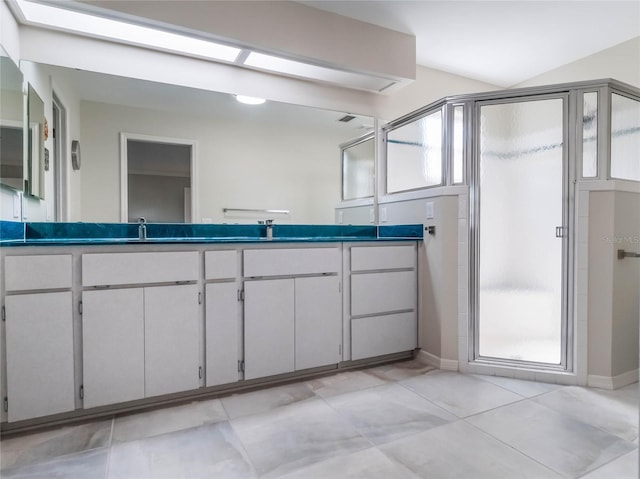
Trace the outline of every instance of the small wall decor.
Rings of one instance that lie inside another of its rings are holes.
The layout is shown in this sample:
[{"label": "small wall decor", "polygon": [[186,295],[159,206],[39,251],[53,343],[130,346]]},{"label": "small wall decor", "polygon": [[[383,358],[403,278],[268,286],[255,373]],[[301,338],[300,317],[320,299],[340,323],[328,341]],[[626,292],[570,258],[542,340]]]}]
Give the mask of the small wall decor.
[{"label": "small wall decor", "polygon": [[44,169],[45,171],[49,171],[50,164],[49,159],[49,152],[48,148],[45,148],[44,151]]},{"label": "small wall decor", "polygon": [[48,122],[45,116],[44,121],[44,139],[45,141],[48,139],[49,133],[48,126]]},{"label": "small wall decor", "polygon": [[79,170],[81,165],[81,157],[80,144],[78,140],[73,140],[71,147],[71,156],[72,166],[74,170]]}]

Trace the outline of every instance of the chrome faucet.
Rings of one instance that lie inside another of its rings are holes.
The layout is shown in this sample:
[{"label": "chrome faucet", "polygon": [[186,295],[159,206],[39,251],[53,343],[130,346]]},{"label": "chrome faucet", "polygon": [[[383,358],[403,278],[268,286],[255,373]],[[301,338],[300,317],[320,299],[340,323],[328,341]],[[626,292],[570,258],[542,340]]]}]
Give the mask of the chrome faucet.
[{"label": "chrome faucet", "polygon": [[267,219],[266,221],[265,219],[266,231],[266,236],[267,240],[272,240],[273,238],[273,224],[274,220],[272,219]]},{"label": "chrome faucet", "polygon": [[139,240],[144,242],[147,238],[146,221],[144,217],[140,217],[138,221],[139,225],[138,231],[139,235]]}]

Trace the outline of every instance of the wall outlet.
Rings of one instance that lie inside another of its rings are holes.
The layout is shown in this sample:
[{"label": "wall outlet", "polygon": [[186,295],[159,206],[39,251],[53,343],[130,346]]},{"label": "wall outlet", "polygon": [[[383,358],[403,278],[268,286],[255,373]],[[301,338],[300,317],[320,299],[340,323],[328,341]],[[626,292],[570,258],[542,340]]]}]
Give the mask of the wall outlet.
[{"label": "wall outlet", "polygon": [[382,207],[381,209],[380,207],[380,222],[387,222],[387,209],[386,207]]},{"label": "wall outlet", "polygon": [[344,220],[344,212],[342,211],[338,211],[337,219],[337,223],[339,224],[343,224]]},{"label": "wall outlet", "polygon": [[375,223],[375,212],[373,208],[370,208],[369,213],[369,219],[370,223]]},{"label": "wall outlet", "polygon": [[211,224],[213,223],[212,218],[204,218],[203,216],[202,221],[202,223],[205,224]]},{"label": "wall outlet", "polygon": [[434,203],[430,201],[426,203],[426,218],[429,219],[434,219],[435,215],[434,214]]}]

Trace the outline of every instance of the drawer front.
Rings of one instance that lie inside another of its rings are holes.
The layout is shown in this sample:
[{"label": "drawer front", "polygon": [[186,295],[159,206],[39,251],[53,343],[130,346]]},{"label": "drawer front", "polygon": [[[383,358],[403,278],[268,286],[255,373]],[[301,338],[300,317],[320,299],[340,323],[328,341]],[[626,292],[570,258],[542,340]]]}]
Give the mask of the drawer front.
[{"label": "drawer front", "polygon": [[414,243],[410,245],[394,246],[351,247],[351,271],[366,271],[392,269],[411,268],[416,268],[416,247]]},{"label": "drawer front", "polygon": [[252,277],[276,276],[308,274],[337,273],[340,269],[341,264],[339,248],[330,248],[271,249],[244,250],[244,277]]},{"label": "drawer front", "polygon": [[387,315],[353,319],[351,322],[352,360],[355,360],[412,350],[417,346],[417,317],[415,312]]},{"label": "drawer front", "polygon": [[133,284],[155,283],[197,280],[199,275],[199,252],[153,252],[151,253],[121,253],[85,254],[82,258],[82,286],[91,286]]},{"label": "drawer front", "polygon": [[72,256],[69,254],[65,255],[45,255],[23,256],[5,256],[5,282],[7,291],[54,289],[70,288],[72,285]]},{"label": "drawer front", "polygon": [[351,315],[356,316],[416,309],[417,297],[417,280],[415,271],[402,271],[398,272],[371,273],[351,275]]},{"label": "drawer front", "polygon": [[209,251],[205,252],[205,279],[209,280],[218,279],[231,279],[236,277],[237,271],[237,252],[234,250],[226,250],[224,251]]}]

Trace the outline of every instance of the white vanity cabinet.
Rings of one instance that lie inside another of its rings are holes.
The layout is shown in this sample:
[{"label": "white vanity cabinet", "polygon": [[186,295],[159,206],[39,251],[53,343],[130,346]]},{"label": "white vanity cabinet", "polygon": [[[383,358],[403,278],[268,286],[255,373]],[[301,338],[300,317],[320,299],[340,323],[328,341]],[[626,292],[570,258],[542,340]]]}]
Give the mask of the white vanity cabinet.
[{"label": "white vanity cabinet", "polygon": [[355,360],[412,350],[417,346],[417,259],[416,244],[401,245],[369,246],[350,246],[349,251],[349,281],[350,349],[350,359]]},{"label": "white vanity cabinet", "polygon": [[73,328],[72,281],[72,255],[34,255],[30,256],[5,256],[5,295],[7,388],[5,404],[8,422],[17,421],[71,411],[75,408]]},{"label": "white vanity cabinet", "polygon": [[89,408],[144,398],[144,292],[143,288],[85,291],[82,296],[83,306],[83,384],[85,408]]},{"label": "white vanity cabinet", "polygon": [[245,379],[252,379],[338,363],[340,359],[342,318],[341,313],[340,267],[341,253],[338,247],[322,248],[244,250],[244,341]]},{"label": "white vanity cabinet", "polygon": [[205,251],[205,316],[206,386],[212,386],[236,382],[239,378],[239,369],[238,364],[241,359],[241,316],[242,312],[239,294],[239,253],[235,250]]},{"label": "white vanity cabinet", "polygon": [[245,293],[244,316],[244,343],[245,379],[252,379],[295,371],[295,343],[294,278],[246,281],[244,288]]},{"label": "white vanity cabinet", "polygon": [[[174,284],[178,282],[196,281],[199,275],[198,252],[165,252],[159,253],[115,253],[83,255],[83,363],[84,407],[88,408],[199,388],[201,370],[200,360],[199,293],[197,284]],[[156,275],[139,270],[140,265],[148,265]],[[158,281],[173,284],[157,285]]]},{"label": "white vanity cabinet", "polygon": [[295,369],[299,370],[332,364],[338,364],[341,360],[342,340],[341,336],[342,324],[342,315],[341,308],[342,298],[340,277],[331,276],[295,278]]}]

